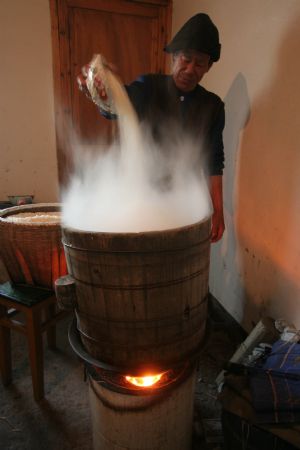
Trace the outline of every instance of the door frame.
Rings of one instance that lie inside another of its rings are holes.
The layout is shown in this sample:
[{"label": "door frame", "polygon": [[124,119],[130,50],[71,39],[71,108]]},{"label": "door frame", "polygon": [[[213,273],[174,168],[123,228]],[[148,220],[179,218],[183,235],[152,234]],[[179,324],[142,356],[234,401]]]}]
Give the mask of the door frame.
[{"label": "door frame", "polygon": [[111,11],[116,7],[116,11],[123,7],[125,12],[132,7],[136,9],[137,5],[155,7],[159,10],[158,18],[159,24],[159,36],[157,44],[156,72],[164,73],[167,69],[167,60],[165,52],[158,51],[166,46],[171,34],[172,8],[172,0],[59,0],[49,0],[51,20],[52,54],[53,66],[54,99],[56,143],[59,184],[63,186],[67,181],[67,175],[71,170],[71,156],[72,147],[71,143],[72,107],[72,87],[69,45],[70,35],[69,12],[69,8],[81,7],[101,10],[106,11]]}]

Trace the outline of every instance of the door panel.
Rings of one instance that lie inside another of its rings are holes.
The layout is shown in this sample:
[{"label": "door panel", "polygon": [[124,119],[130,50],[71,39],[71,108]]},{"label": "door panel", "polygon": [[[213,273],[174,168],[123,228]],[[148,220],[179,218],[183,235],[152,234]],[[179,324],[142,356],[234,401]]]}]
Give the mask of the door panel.
[{"label": "door panel", "polygon": [[[73,81],[72,92],[73,107],[72,108],[74,125],[82,138],[92,141],[103,133],[103,129],[107,129],[110,122],[103,118],[95,110],[95,106],[77,89],[76,78],[82,66],[92,59],[93,54],[98,53],[103,54],[107,61],[114,63],[123,82],[128,83],[133,80],[138,74],[150,72],[153,64],[154,43],[157,38],[157,21],[149,17],[137,16],[79,9],[75,9],[73,13],[70,27],[71,31],[71,77]],[[83,44],[88,41],[88,45]]]}]

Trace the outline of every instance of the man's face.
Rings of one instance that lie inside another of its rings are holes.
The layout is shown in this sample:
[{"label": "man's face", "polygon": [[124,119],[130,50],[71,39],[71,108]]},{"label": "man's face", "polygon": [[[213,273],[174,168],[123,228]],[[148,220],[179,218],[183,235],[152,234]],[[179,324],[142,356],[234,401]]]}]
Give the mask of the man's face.
[{"label": "man's face", "polygon": [[200,52],[193,50],[184,50],[186,51],[181,51],[174,54],[173,57],[172,75],[177,88],[184,92],[188,92],[193,90],[200,81],[205,73],[207,72],[211,66],[210,56],[208,54]]}]

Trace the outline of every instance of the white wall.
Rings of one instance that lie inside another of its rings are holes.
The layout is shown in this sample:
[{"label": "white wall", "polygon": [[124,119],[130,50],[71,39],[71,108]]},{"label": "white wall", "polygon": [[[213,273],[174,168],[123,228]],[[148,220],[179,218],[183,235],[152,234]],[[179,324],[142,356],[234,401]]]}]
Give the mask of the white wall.
[{"label": "white wall", "polygon": [[222,46],[221,60],[213,66],[203,82],[204,86],[220,95],[225,100],[227,121],[224,135],[226,166],[224,177],[224,193],[226,232],[222,242],[213,246],[210,283],[212,293],[236,319],[248,329],[264,314],[285,317],[300,326],[300,120],[299,108],[300,100],[300,0],[184,0],[174,0],[173,32],[177,31],[187,18],[198,12],[207,12],[219,28]]},{"label": "white wall", "polygon": [[35,194],[35,202],[48,202],[57,201],[58,191],[56,150],[54,120],[54,111],[50,14],[48,0],[0,0],[0,50],[1,60],[0,83],[0,147],[1,151],[0,164],[0,200],[7,200],[7,195],[14,195]]}]

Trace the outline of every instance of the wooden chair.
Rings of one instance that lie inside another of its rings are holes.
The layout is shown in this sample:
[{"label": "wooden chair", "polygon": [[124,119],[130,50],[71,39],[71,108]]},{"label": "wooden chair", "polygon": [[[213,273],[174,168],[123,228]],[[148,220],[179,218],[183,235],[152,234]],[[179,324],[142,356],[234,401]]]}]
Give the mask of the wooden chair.
[{"label": "wooden chair", "polygon": [[[54,349],[56,346],[56,325],[57,321],[63,318],[69,312],[63,311],[57,311],[56,305],[57,301],[54,293],[52,290],[25,285],[13,285],[9,281],[0,285],[0,368],[2,379],[4,386],[9,385],[12,381],[11,340],[11,330],[14,330],[25,335],[27,339],[32,380],[34,399],[37,401],[44,397],[44,372],[43,349],[43,332],[46,331],[47,335],[48,347]],[[21,322],[14,319],[14,316],[19,313],[23,313],[25,320]]]}]

